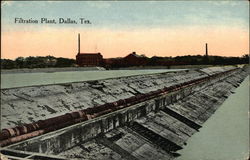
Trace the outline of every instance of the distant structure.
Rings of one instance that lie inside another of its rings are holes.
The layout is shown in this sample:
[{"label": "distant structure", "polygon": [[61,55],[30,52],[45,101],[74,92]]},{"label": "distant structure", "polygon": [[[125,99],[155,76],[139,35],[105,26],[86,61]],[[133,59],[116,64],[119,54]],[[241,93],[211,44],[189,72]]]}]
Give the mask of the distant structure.
[{"label": "distant structure", "polygon": [[205,46],[206,50],[206,57],[208,57],[208,49],[207,42]]},{"label": "distant structure", "polygon": [[81,53],[80,48],[80,34],[78,34],[78,52],[76,56],[76,63],[77,65],[82,67],[91,66],[102,66],[103,64],[103,55],[102,57],[101,53]]},{"label": "distant structure", "polygon": [[208,50],[208,46],[206,42],[205,47],[205,51],[204,62],[205,64],[209,64]]},{"label": "distant structure", "polygon": [[123,58],[125,64],[127,64],[129,66],[142,66],[147,64],[147,57],[143,55],[139,55],[135,53],[137,52],[132,52],[132,53]]},{"label": "distant structure", "polygon": [[80,54],[80,34],[78,34],[78,54]]}]

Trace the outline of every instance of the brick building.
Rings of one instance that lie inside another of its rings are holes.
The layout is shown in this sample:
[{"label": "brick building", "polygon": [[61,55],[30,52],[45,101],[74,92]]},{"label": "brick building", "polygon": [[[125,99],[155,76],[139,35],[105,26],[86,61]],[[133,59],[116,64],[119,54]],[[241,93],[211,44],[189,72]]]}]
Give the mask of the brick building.
[{"label": "brick building", "polygon": [[102,66],[103,64],[103,55],[102,57],[101,53],[81,53],[80,50],[80,34],[78,34],[78,54],[76,56],[76,64],[79,66],[83,66],[81,67],[88,66]]},{"label": "brick building", "polygon": [[80,66],[102,66],[103,64],[103,55],[102,57],[101,53],[78,53],[76,56],[76,64]]},{"label": "brick building", "polygon": [[146,60],[149,59],[145,56],[143,55],[139,55],[135,53],[137,52],[132,52],[132,53],[123,58],[124,63],[128,66],[141,66],[146,65],[148,61]]}]

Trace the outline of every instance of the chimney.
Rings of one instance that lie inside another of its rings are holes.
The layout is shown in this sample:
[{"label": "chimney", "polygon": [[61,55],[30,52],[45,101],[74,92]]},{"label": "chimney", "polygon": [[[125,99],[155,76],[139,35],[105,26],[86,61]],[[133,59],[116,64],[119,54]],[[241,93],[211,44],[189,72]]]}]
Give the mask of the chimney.
[{"label": "chimney", "polygon": [[78,32],[78,54],[80,54],[80,34]]},{"label": "chimney", "polygon": [[208,56],[208,47],[206,42],[206,56]]}]

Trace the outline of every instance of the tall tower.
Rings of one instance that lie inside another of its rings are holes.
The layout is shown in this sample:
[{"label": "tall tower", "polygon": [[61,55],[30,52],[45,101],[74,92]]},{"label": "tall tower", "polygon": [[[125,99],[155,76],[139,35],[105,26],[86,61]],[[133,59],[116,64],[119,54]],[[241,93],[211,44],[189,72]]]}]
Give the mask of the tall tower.
[{"label": "tall tower", "polygon": [[208,55],[208,49],[207,42],[205,47],[206,49],[206,58]]},{"label": "tall tower", "polygon": [[80,54],[80,34],[78,32],[78,54]]}]

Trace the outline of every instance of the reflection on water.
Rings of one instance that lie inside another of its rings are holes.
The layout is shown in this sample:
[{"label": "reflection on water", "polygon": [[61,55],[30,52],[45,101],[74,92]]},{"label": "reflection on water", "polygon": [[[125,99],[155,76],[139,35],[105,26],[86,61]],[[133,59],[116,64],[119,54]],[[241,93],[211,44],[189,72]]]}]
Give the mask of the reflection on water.
[{"label": "reflection on water", "polygon": [[17,87],[34,85],[51,84],[59,83],[74,82],[81,81],[94,80],[119,77],[125,76],[129,76],[141,74],[145,74],[158,73],[170,71],[175,71],[178,69],[156,69],[154,70],[123,70],[101,71],[71,71],[63,72],[41,73],[25,73],[5,74],[1,74],[1,88],[10,88]]},{"label": "reflection on water", "polygon": [[178,160],[247,160],[249,153],[249,121],[248,117],[249,109],[249,75],[244,81],[239,88],[236,89],[235,94],[231,95],[215,113],[204,125],[200,130],[201,131],[197,133],[190,138],[187,143],[187,146],[184,146],[184,149],[178,152],[182,155]]}]

